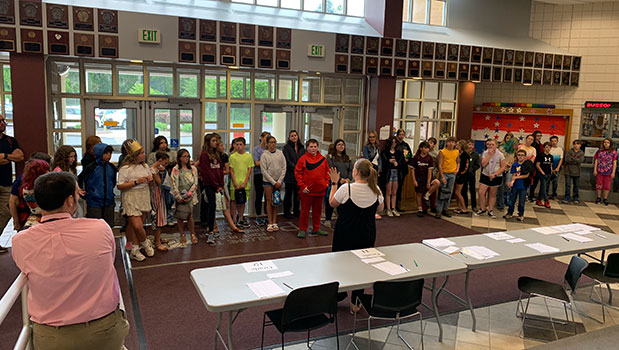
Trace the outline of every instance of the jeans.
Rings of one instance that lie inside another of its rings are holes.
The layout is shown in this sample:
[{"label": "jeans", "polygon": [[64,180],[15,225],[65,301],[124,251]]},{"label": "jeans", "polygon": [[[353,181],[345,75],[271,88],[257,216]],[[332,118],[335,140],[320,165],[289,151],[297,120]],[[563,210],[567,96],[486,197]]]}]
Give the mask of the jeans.
[{"label": "jeans", "polygon": [[[299,191],[298,187],[296,183],[285,183],[284,208],[284,215],[288,215],[293,214],[297,217],[299,214]],[[291,209],[294,211],[291,213]]]},{"label": "jeans", "polygon": [[471,201],[471,209],[475,209],[477,206],[476,195],[477,197],[475,174],[467,174],[467,177],[463,185],[461,193],[464,199],[465,207],[468,207],[469,202],[469,198],[468,194],[470,193]]},{"label": "jeans", "polygon": [[217,188],[209,185],[204,185],[204,192],[206,196],[207,200],[206,207],[206,225],[208,232],[212,232],[214,230],[215,216],[216,212],[215,195]]},{"label": "jeans", "polygon": [[254,174],[254,180],[253,184],[255,192],[255,200],[254,204],[255,208],[255,213],[257,217],[262,215],[263,202],[264,192],[263,179],[263,175],[261,174]]},{"label": "jeans", "polygon": [[550,181],[550,174],[543,175],[539,174],[538,174],[540,186],[539,193],[537,199],[540,200],[548,201],[548,193]]},{"label": "jeans", "polygon": [[524,216],[526,197],[527,199],[527,189],[518,189],[512,188],[510,193],[510,197],[508,203],[508,215],[513,215],[516,200],[518,200],[518,216]]},{"label": "jeans", "polygon": [[579,182],[580,176],[575,176],[565,175],[565,201],[569,201],[570,199],[570,195],[571,191],[570,189],[571,185],[570,182],[572,182],[573,186],[573,193],[572,198],[575,202],[579,200]]},{"label": "jeans", "polygon": [[536,171],[536,173],[533,179],[533,183],[530,187],[529,192],[529,199],[532,201],[535,197],[535,190],[537,187],[540,180],[540,178],[541,174]]},{"label": "jeans", "polygon": [[554,181],[551,181],[552,187],[552,199],[556,199],[557,197],[557,193],[558,181],[559,177],[557,176],[556,176]]},{"label": "jeans", "polygon": [[502,184],[498,187],[496,196],[497,196],[496,206],[498,209],[502,209],[508,204],[510,196],[510,189],[508,185],[511,181],[512,175],[510,172],[504,172],[502,178]]},{"label": "jeans", "polygon": [[332,186],[330,185],[327,189],[327,191],[324,198],[325,212],[325,220],[329,222],[332,218],[333,213],[335,209],[329,204],[330,191],[336,191],[340,187],[338,186]]},{"label": "jeans", "polygon": [[441,185],[439,188],[439,196],[437,202],[436,212],[439,213],[449,208],[449,204],[451,200],[453,189],[454,188],[456,173],[443,173],[444,178],[446,179],[446,183]]}]

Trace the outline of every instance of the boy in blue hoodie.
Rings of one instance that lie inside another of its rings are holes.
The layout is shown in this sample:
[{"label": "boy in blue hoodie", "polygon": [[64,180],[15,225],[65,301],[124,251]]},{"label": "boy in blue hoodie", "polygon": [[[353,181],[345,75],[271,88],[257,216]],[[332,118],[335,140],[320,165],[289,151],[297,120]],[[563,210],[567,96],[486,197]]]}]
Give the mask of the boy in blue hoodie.
[{"label": "boy in blue hoodie", "polygon": [[93,218],[104,219],[110,227],[114,227],[114,210],[115,206],[114,189],[116,186],[116,178],[117,170],[115,166],[110,163],[113,147],[103,143],[94,146],[94,150],[95,162],[90,163],[78,176],[79,186],[85,190],[87,207],[86,217]]}]

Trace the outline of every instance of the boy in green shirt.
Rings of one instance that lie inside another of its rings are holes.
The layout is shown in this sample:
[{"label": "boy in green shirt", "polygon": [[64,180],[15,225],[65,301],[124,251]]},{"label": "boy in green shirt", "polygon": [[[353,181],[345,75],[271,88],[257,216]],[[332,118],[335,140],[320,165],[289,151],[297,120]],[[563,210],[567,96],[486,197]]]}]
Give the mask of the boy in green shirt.
[{"label": "boy in green shirt", "polygon": [[[230,172],[230,193],[232,205],[231,208],[231,215],[237,226],[241,226],[245,228],[249,227],[248,223],[244,218],[245,204],[249,196],[249,191],[250,187],[249,180],[250,176],[253,172],[254,162],[252,155],[245,151],[246,142],[243,136],[235,139],[233,144],[236,151],[229,156]],[[245,196],[237,196],[239,190],[245,190]]]}]

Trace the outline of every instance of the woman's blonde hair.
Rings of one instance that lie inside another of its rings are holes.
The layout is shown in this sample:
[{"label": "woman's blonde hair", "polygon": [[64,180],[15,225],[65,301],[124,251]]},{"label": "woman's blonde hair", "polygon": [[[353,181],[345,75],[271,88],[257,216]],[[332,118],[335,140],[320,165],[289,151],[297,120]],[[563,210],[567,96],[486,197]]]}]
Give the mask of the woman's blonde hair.
[{"label": "woman's blonde hair", "polygon": [[468,141],[463,139],[462,139],[457,142],[457,146],[459,146],[461,151],[466,151],[466,150],[468,146]]},{"label": "woman's blonde hair", "polygon": [[355,162],[354,167],[358,172],[359,176],[364,180],[367,181],[369,187],[377,196],[382,195],[378,185],[378,177],[377,172],[374,168],[372,164],[369,160],[361,158]]}]

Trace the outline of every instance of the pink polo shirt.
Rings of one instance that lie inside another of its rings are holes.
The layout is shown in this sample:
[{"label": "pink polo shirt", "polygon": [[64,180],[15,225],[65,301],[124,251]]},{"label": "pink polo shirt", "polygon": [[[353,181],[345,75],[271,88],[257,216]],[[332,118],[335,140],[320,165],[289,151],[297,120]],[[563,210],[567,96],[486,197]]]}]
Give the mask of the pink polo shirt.
[{"label": "pink polo shirt", "polygon": [[106,315],[112,312],[119,303],[119,285],[116,271],[114,267],[115,251],[115,243],[112,231],[104,220],[82,218],[74,219],[67,213],[42,216],[40,224],[16,234],[12,240],[12,253],[14,261],[28,279],[28,307],[32,322],[54,326],[67,325],[86,322]]}]

